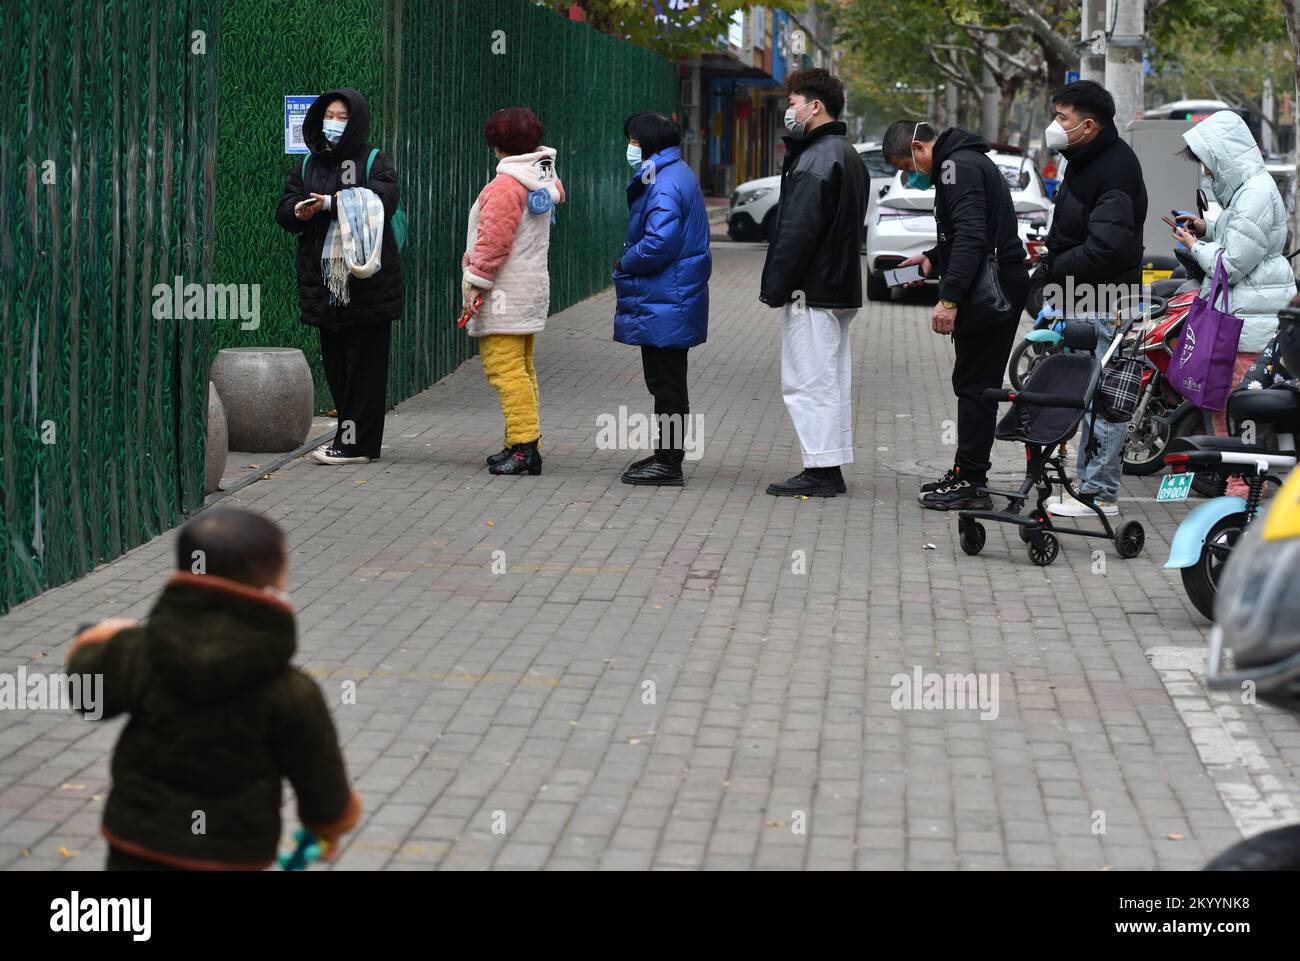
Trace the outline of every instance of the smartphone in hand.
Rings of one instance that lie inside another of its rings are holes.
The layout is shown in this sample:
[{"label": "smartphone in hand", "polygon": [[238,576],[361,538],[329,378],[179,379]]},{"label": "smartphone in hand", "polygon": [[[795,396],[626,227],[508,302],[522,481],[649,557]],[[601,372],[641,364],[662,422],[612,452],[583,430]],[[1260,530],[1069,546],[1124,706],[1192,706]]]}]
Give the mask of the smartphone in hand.
[{"label": "smartphone in hand", "polygon": [[906,266],[884,271],[886,283],[889,287],[899,286],[924,279],[923,268],[919,265]]},{"label": "smartphone in hand", "polygon": [[308,197],[296,203],[294,209],[296,213],[306,208],[320,204],[320,199],[315,197]]}]

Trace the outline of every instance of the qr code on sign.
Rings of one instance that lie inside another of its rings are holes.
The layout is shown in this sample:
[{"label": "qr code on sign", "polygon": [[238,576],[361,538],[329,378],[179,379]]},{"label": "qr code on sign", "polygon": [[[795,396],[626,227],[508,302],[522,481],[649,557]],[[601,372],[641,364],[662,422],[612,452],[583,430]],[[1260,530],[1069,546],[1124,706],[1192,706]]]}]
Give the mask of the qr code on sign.
[{"label": "qr code on sign", "polygon": [[303,138],[302,127],[302,122],[300,121],[291,126],[291,142],[294,147],[302,146],[306,143]]}]

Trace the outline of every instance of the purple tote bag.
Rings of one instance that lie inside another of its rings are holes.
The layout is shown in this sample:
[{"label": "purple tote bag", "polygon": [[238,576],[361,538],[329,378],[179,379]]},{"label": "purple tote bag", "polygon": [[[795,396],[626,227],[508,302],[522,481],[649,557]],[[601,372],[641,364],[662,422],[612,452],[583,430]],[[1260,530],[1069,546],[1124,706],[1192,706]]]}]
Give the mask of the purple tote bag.
[{"label": "purple tote bag", "polygon": [[[1204,410],[1223,411],[1231,387],[1238,342],[1243,323],[1241,319],[1231,314],[1221,250],[1216,259],[1216,267],[1208,301],[1198,296],[1191,306],[1172,359],[1168,375],[1170,384],[1189,401]],[[1223,298],[1223,310],[1217,308],[1220,292]]]}]

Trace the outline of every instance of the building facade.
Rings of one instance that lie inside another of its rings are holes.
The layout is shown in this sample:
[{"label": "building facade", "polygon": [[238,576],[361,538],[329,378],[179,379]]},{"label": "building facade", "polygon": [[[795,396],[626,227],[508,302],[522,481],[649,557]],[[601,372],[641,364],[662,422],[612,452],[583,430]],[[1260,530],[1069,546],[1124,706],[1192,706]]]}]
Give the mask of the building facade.
[{"label": "building facade", "polygon": [[682,90],[681,118],[684,134],[684,155],[695,171],[707,195],[725,197],[741,182],[779,173],[784,156],[783,121],[786,105],[783,83],[789,71],[819,66],[835,73],[837,58],[832,44],[829,17],[820,4],[812,3],[799,15],[758,5],[736,12],[725,35],[718,38],[715,47],[700,56],[679,61]]}]

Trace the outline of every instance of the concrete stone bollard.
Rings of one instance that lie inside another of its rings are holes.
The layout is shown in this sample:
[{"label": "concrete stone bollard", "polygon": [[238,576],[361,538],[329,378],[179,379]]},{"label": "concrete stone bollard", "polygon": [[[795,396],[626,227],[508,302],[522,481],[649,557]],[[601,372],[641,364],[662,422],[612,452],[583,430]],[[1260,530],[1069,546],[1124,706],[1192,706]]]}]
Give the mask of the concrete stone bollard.
[{"label": "concrete stone bollard", "polygon": [[209,380],[208,389],[207,423],[205,464],[205,495],[216,492],[225,473],[228,451],[228,434],[227,423],[221,399],[214,385]]},{"label": "concrete stone bollard", "polygon": [[217,352],[210,376],[224,407],[231,450],[251,452],[282,452],[294,450],[305,442],[311,429],[314,407],[314,389],[310,368],[302,351],[292,348],[225,348]]}]

